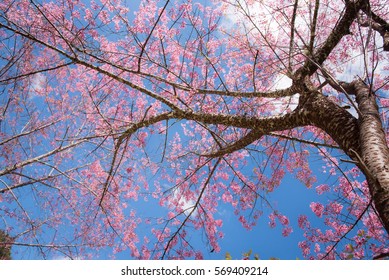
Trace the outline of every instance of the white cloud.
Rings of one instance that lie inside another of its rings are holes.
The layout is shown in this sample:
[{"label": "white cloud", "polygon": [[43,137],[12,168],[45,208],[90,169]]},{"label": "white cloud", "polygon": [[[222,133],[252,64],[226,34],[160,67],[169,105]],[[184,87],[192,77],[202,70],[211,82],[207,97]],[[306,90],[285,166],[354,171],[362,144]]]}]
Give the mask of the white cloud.
[{"label": "white cloud", "polygon": [[68,256],[62,255],[60,256],[55,256],[50,260],[58,260],[62,261],[67,260],[82,260],[82,258],[80,257],[72,258]]},{"label": "white cloud", "polygon": [[[282,12],[286,7],[290,9],[290,5],[285,6],[283,3],[277,3],[273,0],[252,1],[242,0],[236,0],[234,1],[225,1],[230,3],[225,10],[223,20],[223,26],[228,32],[228,30],[232,31],[232,28],[238,24],[253,36],[266,36],[269,43],[273,44],[277,43],[280,36],[289,36],[290,32],[289,21],[282,14]],[[309,33],[309,27],[307,23],[307,20],[298,14],[295,19],[295,29],[297,29],[299,33],[299,39]],[[309,10],[309,4],[300,7],[300,11],[304,9]]]},{"label": "white cloud", "polygon": [[291,86],[292,84],[292,80],[288,77],[285,75],[281,74],[275,79],[274,88],[277,90],[285,89]]},{"label": "white cloud", "polygon": [[188,199],[183,196],[183,191],[178,188],[176,188],[173,192],[173,194],[170,200],[169,204],[170,207],[175,209],[178,205],[178,208],[183,210],[183,213],[187,216],[191,214],[191,212],[194,217],[197,213],[197,209],[193,210],[194,206],[195,208],[195,203],[196,203],[194,199]]},{"label": "white cloud", "polygon": [[[279,115],[284,114],[295,109],[298,105],[300,95],[298,93],[288,97],[287,97],[280,99],[274,99],[273,105],[275,106],[274,114]],[[286,76],[282,74],[279,74],[275,81],[273,89],[276,90],[286,89],[292,85],[292,80]]]},{"label": "white cloud", "polygon": [[45,86],[46,82],[46,77],[45,75],[41,73],[36,73],[38,74],[34,74],[32,78],[30,83],[29,96],[31,99],[41,96]]}]

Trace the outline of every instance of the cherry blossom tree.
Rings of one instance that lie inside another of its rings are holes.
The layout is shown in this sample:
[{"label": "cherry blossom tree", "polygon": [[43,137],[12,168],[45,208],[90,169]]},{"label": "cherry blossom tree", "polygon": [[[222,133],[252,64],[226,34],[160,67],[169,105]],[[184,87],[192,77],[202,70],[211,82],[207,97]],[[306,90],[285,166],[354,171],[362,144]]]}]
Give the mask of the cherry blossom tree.
[{"label": "cherry blossom tree", "polygon": [[[129,2],[118,0],[84,1],[74,0],[3,0],[0,4],[0,115],[0,207],[1,227],[13,237],[13,247],[21,255],[36,250],[42,258],[51,258],[59,254],[71,258],[94,258],[101,248],[112,247],[112,256],[128,249],[128,257],[144,259],[203,258],[205,250],[220,252],[223,220],[217,211],[228,204],[244,228],[251,229],[258,223],[269,223],[270,227],[280,226],[285,237],[293,231],[290,219],[272,203],[271,197],[287,174],[317,193],[317,199],[307,205],[324,226],[318,227],[305,212],[298,219],[298,227],[304,232],[298,245],[304,257],[317,259],[382,258],[389,254],[389,153],[387,145],[388,130],[389,8],[386,0],[288,1],[248,0],[143,0],[133,9]],[[190,238],[200,231],[206,244],[200,248],[194,247]],[[312,162],[320,162],[322,170],[313,169]],[[331,178],[331,182],[323,180],[323,174]]]}]

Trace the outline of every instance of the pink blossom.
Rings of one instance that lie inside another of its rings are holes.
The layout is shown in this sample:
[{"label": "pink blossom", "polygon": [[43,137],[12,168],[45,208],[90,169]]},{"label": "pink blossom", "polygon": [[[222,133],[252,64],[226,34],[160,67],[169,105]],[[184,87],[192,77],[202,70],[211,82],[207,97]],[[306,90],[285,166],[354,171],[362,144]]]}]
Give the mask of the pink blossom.
[{"label": "pink blossom", "polygon": [[314,249],[315,253],[319,253],[321,249],[320,246],[320,244],[316,243],[315,242]]},{"label": "pink blossom", "polygon": [[274,228],[276,225],[275,221],[276,215],[273,213],[272,212],[269,216],[269,221],[270,219],[269,224],[269,226],[272,228]]},{"label": "pink blossom", "polygon": [[342,212],[343,207],[344,206],[339,203],[335,202],[331,202],[329,205],[329,209],[331,209],[331,211],[335,214],[340,214],[341,210]]},{"label": "pink blossom", "polygon": [[328,192],[330,189],[330,187],[326,184],[322,184],[316,187],[316,192],[320,195],[324,193],[324,192]]},{"label": "pink blossom", "polygon": [[195,255],[195,259],[198,260],[203,260],[204,258],[203,259],[203,254],[200,252],[196,252]]},{"label": "pink blossom", "polygon": [[228,202],[231,203],[233,199],[232,195],[228,192],[224,193],[223,192],[222,199],[224,202]]},{"label": "pink blossom", "polygon": [[282,230],[282,235],[285,237],[289,236],[293,231],[294,230],[290,227],[284,227]]},{"label": "pink blossom", "polygon": [[85,17],[84,17],[87,21],[91,21],[93,19],[93,15],[92,13],[89,9],[85,9]]},{"label": "pink blossom", "polygon": [[278,218],[282,225],[287,226],[289,225],[289,219],[284,215],[278,215]]},{"label": "pink blossom", "polygon": [[169,212],[168,214],[168,218],[171,219],[175,218],[176,216],[176,214],[172,212]]},{"label": "pink blossom", "polygon": [[309,227],[310,224],[309,223],[307,216],[303,215],[300,215],[298,218],[298,224],[301,229],[305,229],[305,228]]},{"label": "pink blossom", "polygon": [[316,216],[321,217],[322,217],[324,210],[324,206],[320,203],[312,202],[310,205],[311,210],[315,213]]},{"label": "pink blossom", "polygon": [[302,250],[303,256],[307,258],[310,253],[310,246],[308,242],[306,241],[302,241],[298,243],[298,248],[299,246]]},{"label": "pink blossom", "polygon": [[223,223],[224,222],[220,219],[216,220],[215,221],[215,225],[218,227],[222,227]]}]

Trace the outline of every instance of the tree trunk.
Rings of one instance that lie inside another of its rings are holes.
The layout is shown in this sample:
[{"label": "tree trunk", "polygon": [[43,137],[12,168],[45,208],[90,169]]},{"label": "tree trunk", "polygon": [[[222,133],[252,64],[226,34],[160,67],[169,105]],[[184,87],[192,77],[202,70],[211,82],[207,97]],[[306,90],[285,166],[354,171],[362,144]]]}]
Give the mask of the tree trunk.
[{"label": "tree trunk", "polygon": [[376,209],[387,232],[389,233],[389,151],[386,140],[385,133],[383,129],[374,93],[370,89],[370,87],[360,80],[358,80],[352,83],[356,97],[360,114],[358,122],[360,131],[359,136],[362,164],[366,167],[364,172],[367,178],[371,195]]},{"label": "tree trunk", "polygon": [[387,232],[389,233],[389,152],[378,109],[375,99],[375,95],[371,92],[369,87],[363,81],[359,80],[344,86],[350,94],[356,95],[360,117],[357,119],[346,110],[331,101],[319,92],[312,91],[302,95],[298,108],[300,111],[300,116],[305,119],[304,123],[313,125],[322,129],[332,137],[332,138],[348,156],[356,162],[358,166],[365,175],[369,185],[370,192],[374,205]]}]

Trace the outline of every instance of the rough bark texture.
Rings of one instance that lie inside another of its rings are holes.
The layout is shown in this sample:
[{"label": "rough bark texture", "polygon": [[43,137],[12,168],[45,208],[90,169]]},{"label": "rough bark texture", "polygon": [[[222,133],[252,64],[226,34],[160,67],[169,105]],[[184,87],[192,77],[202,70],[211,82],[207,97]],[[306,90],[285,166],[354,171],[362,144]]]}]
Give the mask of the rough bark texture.
[{"label": "rough bark texture", "polygon": [[296,110],[300,111],[301,121],[303,123],[313,125],[322,129],[331,136],[348,156],[358,163],[357,165],[365,175],[368,182],[373,203],[387,232],[389,232],[389,152],[374,93],[370,91],[370,87],[360,80],[357,80],[352,83],[345,85],[350,94],[355,94],[360,115],[358,119],[352,116],[348,111],[334,103],[318,92],[314,91],[303,94],[299,105]]},{"label": "rough bark texture", "polygon": [[335,142],[337,142],[341,149],[348,155],[354,160],[355,156],[352,151],[359,151],[359,142],[358,137],[359,133],[358,122],[356,118],[351,115],[348,111],[333,102],[323,95],[318,92],[312,92],[303,96],[298,108],[301,106],[301,115],[307,125],[312,125],[320,128],[330,135]]},{"label": "rough bark texture", "polygon": [[383,36],[383,48],[385,51],[389,51],[389,31],[385,31],[384,35]]},{"label": "rough bark texture", "polygon": [[389,232],[389,152],[374,93],[370,91],[370,87],[360,80],[357,80],[352,83],[344,86],[349,90],[348,94],[355,94],[360,114],[358,120],[344,109],[331,101],[323,95],[318,92],[311,92],[303,95],[298,108],[301,112],[302,122],[313,125],[322,129],[333,138],[350,158],[357,162],[358,166],[367,178],[372,199],[374,205],[387,232]]},{"label": "rough bark texture", "polygon": [[361,115],[359,117],[359,127],[360,131],[359,138],[361,150],[361,159],[363,160],[363,164],[367,167],[367,172],[364,171],[369,183],[370,192],[376,209],[387,232],[389,232],[389,151],[386,140],[385,133],[383,130],[380,116],[374,94],[367,85],[360,80],[353,82],[356,98]]}]

